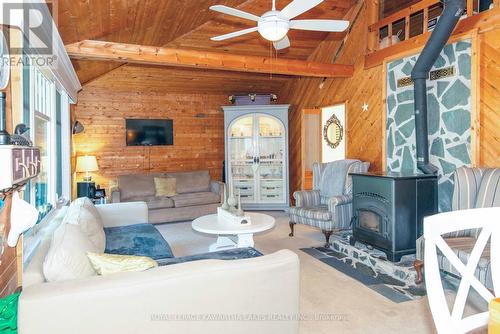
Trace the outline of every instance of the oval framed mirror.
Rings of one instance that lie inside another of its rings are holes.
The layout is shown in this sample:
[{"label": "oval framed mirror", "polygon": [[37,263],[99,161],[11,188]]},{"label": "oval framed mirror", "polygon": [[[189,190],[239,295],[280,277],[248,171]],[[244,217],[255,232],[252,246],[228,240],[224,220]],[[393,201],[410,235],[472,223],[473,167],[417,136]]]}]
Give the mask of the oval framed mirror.
[{"label": "oval framed mirror", "polygon": [[335,149],[339,146],[342,141],[344,137],[344,129],[340,121],[336,115],[332,115],[328,120],[325,125],[323,129],[323,137],[329,147]]}]

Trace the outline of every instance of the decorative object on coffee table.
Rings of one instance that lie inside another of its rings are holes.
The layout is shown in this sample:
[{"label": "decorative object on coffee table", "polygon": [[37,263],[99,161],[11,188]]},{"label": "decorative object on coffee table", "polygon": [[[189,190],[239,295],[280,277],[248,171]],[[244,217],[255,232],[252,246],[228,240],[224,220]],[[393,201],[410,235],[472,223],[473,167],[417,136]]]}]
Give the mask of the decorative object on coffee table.
[{"label": "decorative object on coffee table", "polygon": [[228,185],[224,184],[224,201],[221,207],[224,210],[229,210],[228,197],[227,186]]},{"label": "decorative object on coffee table", "polygon": [[247,214],[246,216],[244,212],[241,208],[241,204],[240,193],[238,196],[238,206],[234,207],[228,206],[230,208],[226,209],[222,206],[217,209],[217,214],[218,218],[221,222],[230,224],[238,226],[239,225],[247,225],[251,224],[251,219]]},{"label": "decorative object on coffee table", "polygon": [[195,231],[218,236],[217,241],[209,247],[209,251],[212,252],[225,249],[250,247],[254,247],[253,235],[256,233],[263,232],[273,228],[275,224],[275,219],[271,216],[259,213],[245,213],[250,217],[252,224],[239,225],[228,223],[219,218],[217,214],[209,215],[198,218],[193,221],[192,227]]},{"label": "decorative object on coffee table", "polygon": [[235,211],[225,210],[220,207],[218,208],[217,209],[217,216],[219,220],[223,223],[228,224],[235,226],[244,225],[250,225],[251,223],[251,218],[247,215],[244,214],[240,215]]},{"label": "decorative object on coffee table", "polygon": [[239,189],[238,198],[238,206],[236,211],[236,215],[242,217],[244,216],[244,212],[241,205],[241,189]]},{"label": "decorative object on coffee table", "polygon": [[237,202],[234,196],[234,190],[231,180],[230,182],[229,197],[227,201],[227,203],[229,207],[229,211],[233,211],[234,210],[237,203]]}]

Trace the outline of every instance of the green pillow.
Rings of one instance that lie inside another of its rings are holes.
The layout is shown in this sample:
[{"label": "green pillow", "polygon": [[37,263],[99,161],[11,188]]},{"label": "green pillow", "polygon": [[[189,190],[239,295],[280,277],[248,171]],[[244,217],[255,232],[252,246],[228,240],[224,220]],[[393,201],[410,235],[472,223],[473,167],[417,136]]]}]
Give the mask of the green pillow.
[{"label": "green pillow", "polygon": [[17,333],[17,324],[18,304],[18,300],[21,292],[18,292],[0,300],[0,333],[7,334],[13,334]]}]

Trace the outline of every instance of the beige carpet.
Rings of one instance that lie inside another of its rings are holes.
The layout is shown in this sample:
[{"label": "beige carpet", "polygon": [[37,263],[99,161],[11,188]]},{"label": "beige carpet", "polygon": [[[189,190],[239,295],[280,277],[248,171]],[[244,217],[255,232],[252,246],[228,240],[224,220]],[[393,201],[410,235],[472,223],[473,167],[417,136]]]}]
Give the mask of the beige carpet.
[{"label": "beige carpet", "polygon": [[[434,327],[426,298],[397,304],[392,302],[364,285],[306,254],[299,250],[301,248],[322,245],[324,236],[317,230],[304,226],[296,226],[295,238],[288,237],[289,228],[287,215],[281,212],[268,213],[272,215],[278,220],[274,230],[255,236],[255,248],[266,254],[282,249],[290,249],[299,255],[301,263],[301,313],[306,315],[323,314],[337,314],[341,316],[341,320],[325,321],[303,321],[300,328],[302,334],[343,333],[420,333],[435,333]],[[215,241],[214,237],[207,236],[193,231],[190,223],[160,224],[158,228],[172,247],[175,256],[184,256],[208,251],[208,246]]]}]

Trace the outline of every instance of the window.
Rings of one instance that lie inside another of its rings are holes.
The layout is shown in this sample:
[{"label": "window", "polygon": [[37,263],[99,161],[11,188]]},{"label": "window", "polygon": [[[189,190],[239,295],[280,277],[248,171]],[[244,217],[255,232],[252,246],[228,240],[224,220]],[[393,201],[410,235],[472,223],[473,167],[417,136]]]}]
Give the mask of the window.
[{"label": "window", "polygon": [[55,83],[51,81],[36,67],[26,67],[23,72],[24,96],[24,122],[30,126],[30,136],[35,146],[39,147],[41,152],[41,173],[37,178],[31,181],[25,192],[25,199],[36,206],[40,213],[41,219],[50,212],[60,197],[70,198],[71,185],[70,180],[70,162],[69,99],[66,93],[58,91]]},{"label": "window", "polygon": [[41,172],[37,178],[32,180],[27,184],[24,194],[24,199],[34,205],[40,212],[39,220],[41,224],[31,229],[24,234],[23,245],[23,261],[26,266],[40,243],[41,237],[37,232],[38,228],[45,223],[50,223],[51,212],[60,196],[70,200],[71,192],[71,169],[70,160],[71,156],[70,145],[71,140],[70,119],[70,99],[66,92],[60,88],[54,79],[50,80],[50,73],[45,74],[38,68],[31,66],[24,66],[22,75],[23,87],[23,122],[30,127],[30,137],[34,144],[41,149]]},{"label": "window", "polygon": [[56,138],[55,139],[57,144],[56,147],[55,157],[56,157],[56,167],[55,171],[56,175],[56,193],[58,197],[63,196],[63,157],[62,150],[63,152],[62,127],[62,107],[61,105],[62,101],[62,97],[60,92],[56,90],[55,113],[55,128],[56,126],[55,134]]},{"label": "window", "polygon": [[33,88],[34,96],[34,112],[32,113],[33,121],[32,136],[35,146],[39,147],[41,152],[41,170],[40,174],[32,183],[32,200],[34,196],[34,202],[36,207],[40,212],[42,216],[46,215],[51,209],[52,204],[56,201],[52,196],[54,193],[51,182],[54,178],[51,157],[53,153],[55,138],[52,137],[53,133],[51,130],[52,125],[55,121],[54,117],[55,112],[53,90],[53,84],[44,77],[42,73],[33,67],[35,83]]}]

